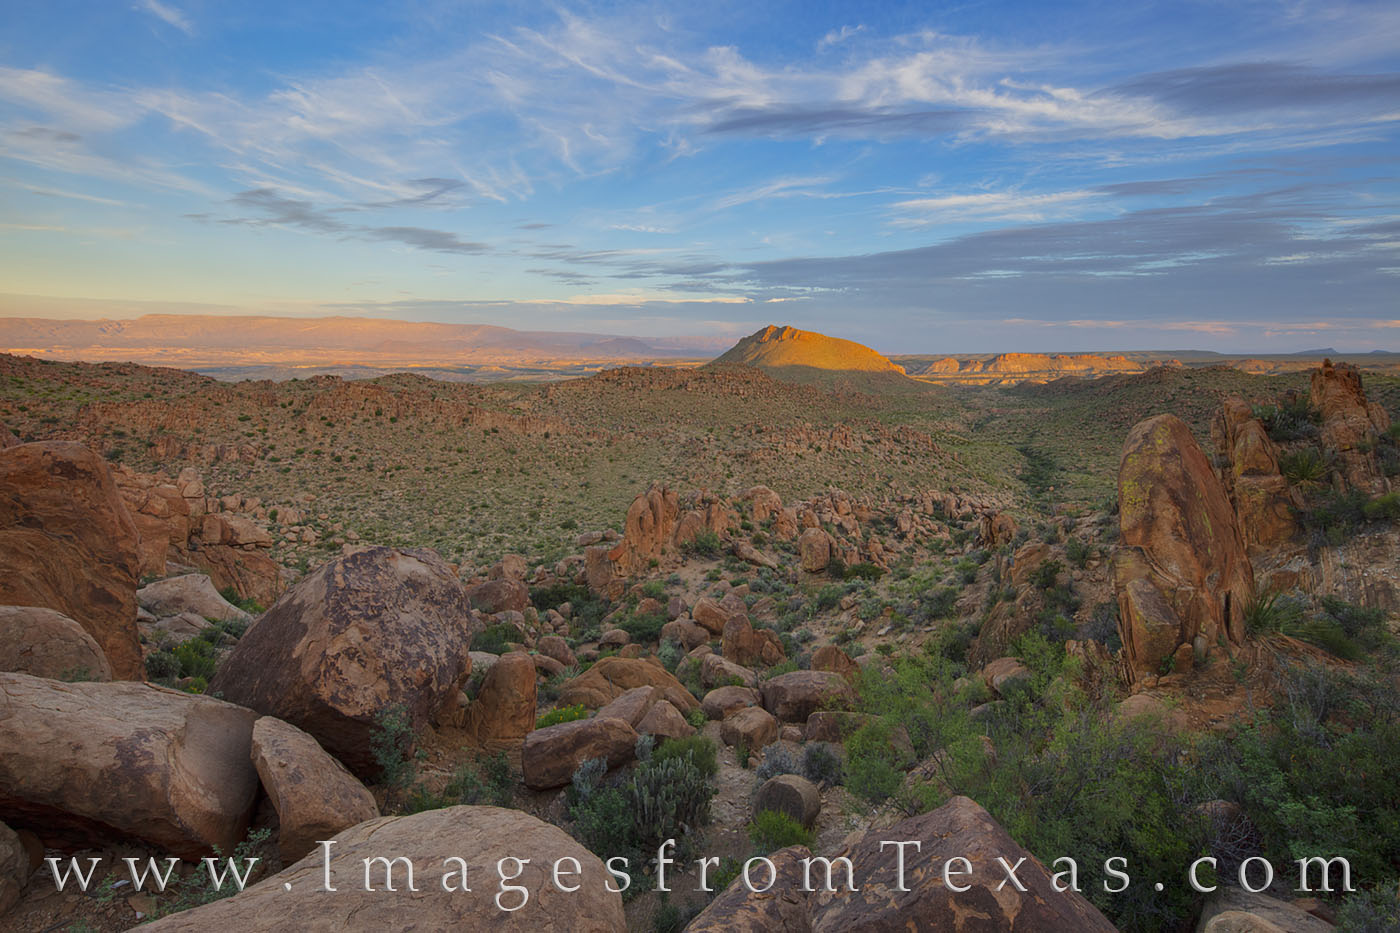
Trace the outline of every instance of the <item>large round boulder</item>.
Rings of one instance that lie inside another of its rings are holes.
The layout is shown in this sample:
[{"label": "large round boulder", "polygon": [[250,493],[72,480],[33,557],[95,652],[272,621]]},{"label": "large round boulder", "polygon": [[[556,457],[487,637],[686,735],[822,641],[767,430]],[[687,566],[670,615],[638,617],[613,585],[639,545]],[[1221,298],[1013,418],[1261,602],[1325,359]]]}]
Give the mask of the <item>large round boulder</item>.
[{"label": "large round boulder", "polygon": [[128,836],[186,858],[201,858],[216,846],[230,853],[247,829],[259,782],[249,754],[255,713],[215,699],[137,683],[64,683],[17,673],[0,673],[0,811],[13,827],[33,829],[49,845],[100,843]]},{"label": "large round boulder", "polygon": [[774,776],[761,785],[755,794],[753,807],[755,815],[764,811],[772,811],[785,814],[805,827],[811,827],[819,814],[822,806],[820,792],[816,786],[806,779],[796,774],[784,774]]},{"label": "large round boulder", "polygon": [[[141,929],[157,933],[203,933],[210,930],[296,930],[311,933],[340,933],[347,930],[448,930],[464,932],[571,930],[583,933],[622,933],[626,928],[621,896],[607,889],[613,881],[600,860],[562,830],[519,810],[459,806],[405,816],[374,819],[343,831],[331,840],[330,890],[323,884],[325,868],[319,849],[296,864],[235,896],[163,918]],[[393,865],[393,893],[386,888],[386,862],[401,858],[413,865],[412,891],[403,860]],[[365,882],[367,863],[370,870],[370,891]],[[510,879],[513,866],[520,869],[516,878]],[[559,890],[577,885],[576,892]],[[506,890],[504,884],[525,890]]]},{"label": "large round boulder", "polygon": [[60,680],[111,681],[112,673],[107,658],[97,643],[76,621],[54,610],[27,606],[0,606],[0,669]]},{"label": "large round boulder", "polygon": [[210,684],[210,692],[303,729],[360,777],[378,773],[370,742],[387,710],[401,709],[415,731],[456,706],[457,694],[470,672],[468,649],[472,632],[470,608],[465,593],[451,568],[433,551],[370,547],[348,553],[320,567],[283,595],[232,649]]},{"label": "large round boulder", "polygon": [[139,578],[138,531],[103,458],[78,443],[53,441],[23,444],[0,451],[0,605],[35,606],[53,609],[76,621],[100,645],[115,678],[142,679],[143,671],[136,621],[136,591]]}]

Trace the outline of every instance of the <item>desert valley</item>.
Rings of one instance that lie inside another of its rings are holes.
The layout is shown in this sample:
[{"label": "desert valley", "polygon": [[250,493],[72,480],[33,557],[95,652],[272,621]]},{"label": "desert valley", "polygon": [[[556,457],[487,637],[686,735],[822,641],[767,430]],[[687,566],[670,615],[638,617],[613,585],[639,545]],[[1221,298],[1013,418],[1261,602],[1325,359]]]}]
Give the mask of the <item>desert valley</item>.
[{"label": "desert valley", "polygon": [[[1008,356],[918,367],[831,336],[768,326],[706,362],[596,358],[594,373],[478,382],[401,372],[353,380],[330,374],[230,381],[164,366],[0,355],[0,698],[1,930],[315,929],[323,922],[390,925],[407,910],[426,928],[705,930],[838,929],[1267,930],[1392,929],[1400,858],[1396,612],[1400,605],[1400,375],[1315,357],[1264,368],[1100,355],[1108,371],[1046,372],[1047,359]],[[472,865],[473,891],[445,894],[451,858],[483,851],[532,859],[516,881],[530,896],[520,913],[501,913],[491,861]],[[360,889],[358,860],[405,854],[418,867],[418,893]],[[855,890],[803,893],[804,858],[850,859]],[[200,858],[258,858],[246,891],[210,886]],[[1354,890],[1327,889],[1298,875],[1297,859],[1346,858]],[[169,885],[135,884],[121,859],[173,859]],[[47,859],[98,865],[86,889],[56,885]],[[567,895],[550,883],[546,864],[574,858],[583,886]],[[675,838],[669,892],[656,891],[656,847]],[[903,882],[887,840],[923,841]],[[338,891],[322,890],[323,840],[335,839]],[[947,884],[942,861],[969,857],[969,884]],[[610,858],[628,858],[629,890],[608,888]],[[745,865],[778,879],[767,895],[745,887]],[[1000,889],[999,856],[1016,865],[1019,885]],[[1078,888],[1064,891],[1061,856],[1075,859]]]}]

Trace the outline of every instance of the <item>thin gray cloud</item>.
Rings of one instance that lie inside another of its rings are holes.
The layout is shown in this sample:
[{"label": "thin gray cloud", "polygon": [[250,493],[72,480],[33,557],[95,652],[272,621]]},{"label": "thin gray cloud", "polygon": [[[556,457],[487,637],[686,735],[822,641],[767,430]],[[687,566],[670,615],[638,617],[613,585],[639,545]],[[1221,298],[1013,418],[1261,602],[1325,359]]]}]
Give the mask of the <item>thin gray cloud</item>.
[{"label": "thin gray cloud", "polygon": [[1255,111],[1344,108],[1349,112],[1361,110],[1380,115],[1391,113],[1400,102],[1400,73],[1338,74],[1299,64],[1269,61],[1172,70],[1148,74],[1107,90],[1107,94],[1148,97],[1188,113],[1203,115],[1223,115]]},{"label": "thin gray cloud", "polygon": [[324,234],[336,234],[363,239],[398,242],[425,251],[469,255],[490,251],[487,244],[465,240],[450,231],[414,226],[348,224],[335,214],[356,210],[351,208],[322,209],[309,201],[284,197],[272,188],[260,188],[242,191],[230,199],[230,203],[259,212],[261,217],[225,218],[223,223],[263,226],[272,225],[294,227]]},{"label": "thin gray cloud", "polygon": [[850,132],[866,136],[899,135],[934,136],[956,133],[968,126],[976,112],[968,109],[923,110],[902,112],[879,109],[792,106],[757,109],[741,108],[724,111],[723,115],[704,129],[707,134],[744,134],[786,136]]},{"label": "thin gray cloud", "polygon": [[374,239],[397,241],[419,249],[446,253],[475,254],[488,251],[489,247],[482,243],[463,241],[455,234],[446,231],[410,226],[387,226],[383,227],[360,227],[360,231],[364,236]]}]

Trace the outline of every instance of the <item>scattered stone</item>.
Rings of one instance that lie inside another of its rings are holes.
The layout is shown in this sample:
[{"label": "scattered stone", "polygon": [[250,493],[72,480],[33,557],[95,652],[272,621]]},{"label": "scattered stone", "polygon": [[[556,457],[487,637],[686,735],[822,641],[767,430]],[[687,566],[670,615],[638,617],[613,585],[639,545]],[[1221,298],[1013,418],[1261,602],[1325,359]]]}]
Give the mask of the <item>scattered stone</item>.
[{"label": "scattered stone", "polygon": [[373,796],[343,765],[324,751],[314,738],[294,726],[272,717],[261,717],[254,724],[251,737],[251,760],[278,816],[278,849],[284,864],[290,864],[312,850],[316,843],[352,826],[380,815]]},{"label": "scattered stone", "polygon": [[745,707],[732,712],[721,724],[721,739],[727,745],[734,746],[742,744],[751,751],[759,750],[776,741],[779,731],[778,721],[767,711],[759,707]]},{"label": "scattered stone", "polygon": [[738,709],[761,706],[762,701],[761,694],[755,688],[740,686],[722,686],[709,691],[702,700],[701,707],[710,720],[723,720],[731,713]]},{"label": "scattered stone", "polygon": [[522,747],[522,767],[525,785],[537,791],[568,785],[580,764],[591,757],[607,760],[610,769],[633,760],[638,733],[625,720],[608,717],[593,717],[554,725],[532,731],[526,738]]},{"label": "scattered stone", "polygon": [[829,672],[808,670],[785,673],[762,683],[760,687],[765,708],[783,722],[805,723],[811,714],[819,708],[841,708],[854,701],[855,695],[849,683],[840,675]]},{"label": "scattered stone", "polygon": [[776,811],[787,815],[808,829],[814,824],[822,806],[820,793],[817,787],[805,778],[794,774],[783,774],[771,778],[760,786],[754,797],[753,809],[755,816],[762,811]]}]

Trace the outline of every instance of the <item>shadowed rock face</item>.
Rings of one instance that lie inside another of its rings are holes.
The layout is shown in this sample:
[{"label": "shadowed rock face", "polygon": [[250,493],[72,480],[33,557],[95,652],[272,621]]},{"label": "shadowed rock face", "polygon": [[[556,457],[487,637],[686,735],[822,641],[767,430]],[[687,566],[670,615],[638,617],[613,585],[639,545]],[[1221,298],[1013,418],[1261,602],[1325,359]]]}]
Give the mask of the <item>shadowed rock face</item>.
[{"label": "shadowed rock face", "polygon": [[370,743],[376,719],[384,709],[401,704],[416,729],[437,718],[441,711],[454,706],[457,692],[470,673],[468,652],[472,631],[468,597],[450,567],[432,551],[368,547],[326,563],[286,593],[239,642],[223,663],[209,687],[234,702],[286,721],[309,733],[360,777],[376,771]]},{"label": "shadowed rock face", "polygon": [[1123,449],[1118,482],[1122,547],[1115,556],[1115,583],[1120,605],[1120,632],[1128,665],[1134,674],[1156,674],[1164,657],[1181,644],[1192,644],[1200,635],[1208,651],[1222,645],[1231,651],[1244,641],[1243,614],[1254,594],[1253,574],[1231,501],[1187,425],[1173,415],[1160,415],[1137,424],[1130,432]]},{"label": "shadowed rock face", "polygon": [[[610,880],[600,859],[561,830],[519,810],[459,806],[406,816],[368,820],[333,837],[331,878],[335,891],[323,890],[323,861],[319,850],[291,867],[233,897],[162,919],[146,927],[154,933],[224,930],[277,930],[330,931],[410,929],[428,931],[578,931],[582,933],[620,933],[626,928],[621,896],[606,889]],[[394,893],[385,889],[383,870],[375,867],[373,890],[365,891],[364,859],[402,857],[413,863],[415,892],[408,890],[404,865],[396,867]],[[504,912],[493,899],[501,892],[505,907],[521,903],[518,893],[501,891],[496,868],[498,860],[510,857],[526,862],[514,883],[528,890],[530,899],[519,910]],[[576,859],[578,872],[565,860],[559,878],[565,886],[580,886],[570,894],[557,889],[551,869],[559,860]],[[460,865],[453,858],[466,862],[468,891],[461,891]]]},{"label": "shadowed rock face", "polygon": [[26,443],[0,451],[0,605],[24,605],[51,608],[75,620],[99,644],[117,679],[141,679],[143,670],[136,624],[139,534],[104,461],[90,449],[74,442]]},{"label": "shadowed rock face", "polygon": [[249,755],[255,713],[218,700],[136,683],[64,683],[22,674],[0,673],[0,810],[11,825],[33,829],[50,844],[82,844],[134,837],[188,859],[206,856],[216,845],[228,853],[245,834],[259,782]]},{"label": "shadowed rock face", "polygon": [[[804,860],[810,853],[797,846],[771,855],[778,881],[766,894],[750,894],[741,876],[687,927],[687,933],[732,933],[775,930],[820,933],[907,930],[967,931],[1074,931],[1078,933],[1112,933],[1116,929],[1090,902],[1076,892],[1058,892],[1051,885],[1051,873],[1007,834],[984,809],[966,797],[955,797],[939,809],[905,820],[887,829],[872,831],[834,856],[850,858],[855,891],[848,890],[843,869],[833,870],[834,891],[821,890],[826,880],[819,862],[813,866],[812,893],[804,893]],[[969,860],[971,873],[952,876],[955,884],[969,888],[956,892],[942,880],[945,863],[958,856]],[[921,848],[904,848],[904,891],[899,890],[898,848],[890,844],[881,850],[881,841],[915,841]],[[997,890],[1007,876],[997,860],[999,856],[1012,866],[1025,857],[1015,874],[1025,892],[1010,883]],[[758,887],[767,881],[766,868],[757,866],[754,879]]]}]

